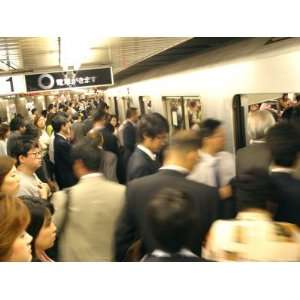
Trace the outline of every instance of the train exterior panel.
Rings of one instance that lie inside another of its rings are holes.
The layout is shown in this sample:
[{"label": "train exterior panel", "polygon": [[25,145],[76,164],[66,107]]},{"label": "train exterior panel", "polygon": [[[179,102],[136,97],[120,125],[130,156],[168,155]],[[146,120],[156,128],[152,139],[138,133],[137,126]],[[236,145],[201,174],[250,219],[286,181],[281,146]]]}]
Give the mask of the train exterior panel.
[{"label": "train exterior panel", "polygon": [[272,44],[267,44],[267,38],[254,38],[200,55],[195,55],[175,63],[140,74],[132,76],[120,82],[117,86],[105,91],[106,99],[116,97],[118,102],[124,96],[131,97],[135,106],[139,108],[139,96],[145,96],[150,97],[153,111],[161,112],[166,116],[162,98],[168,96],[199,96],[201,100],[203,118],[211,117],[223,120],[227,133],[227,150],[234,152],[233,111],[232,107],[234,94],[264,94],[268,93],[281,94],[285,92],[295,93],[300,91],[299,79],[300,75],[300,38],[289,39]]}]

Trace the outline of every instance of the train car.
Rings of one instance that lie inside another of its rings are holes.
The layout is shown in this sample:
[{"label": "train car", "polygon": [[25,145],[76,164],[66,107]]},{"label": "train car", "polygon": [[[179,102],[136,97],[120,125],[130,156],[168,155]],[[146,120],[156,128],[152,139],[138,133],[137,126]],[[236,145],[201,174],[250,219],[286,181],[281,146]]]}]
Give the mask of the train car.
[{"label": "train car", "polygon": [[[227,132],[227,140],[226,149],[233,152],[247,143],[246,130],[246,122],[249,106],[256,103],[267,102],[275,104],[286,92],[291,99],[299,92],[300,64],[300,38],[283,39],[254,38],[246,40],[201,54],[196,54],[173,63],[125,78],[119,82],[116,86],[109,88],[105,91],[105,98],[114,108],[115,113],[119,111],[120,120],[124,119],[124,112],[129,98],[133,106],[139,107],[141,114],[145,113],[145,101],[150,104],[150,110],[160,112],[168,118],[172,130],[177,127],[187,128],[205,118],[210,117],[219,119],[223,121]],[[191,117],[191,109],[195,110]]]}]

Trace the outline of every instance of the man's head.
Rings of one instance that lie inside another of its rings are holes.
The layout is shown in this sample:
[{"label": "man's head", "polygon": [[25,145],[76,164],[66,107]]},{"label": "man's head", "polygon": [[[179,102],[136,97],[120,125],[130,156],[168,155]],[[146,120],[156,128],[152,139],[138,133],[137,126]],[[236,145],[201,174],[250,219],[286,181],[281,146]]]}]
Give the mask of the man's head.
[{"label": "man's head", "polygon": [[138,110],[137,108],[133,107],[132,107],[128,109],[126,113],[126,119],[128,119],[135,123],[137,122],[139,117]]},{"label": "man's head", "polygon": [[23,137],[19,137],[16,142],[13,146],[11,150],[11,156],[15,158],[17,161],[17,166],[24,166],[33,173],[41,166],[42,162],[42,154],[41,150],[37,141],[28,139],[29,138]]},{"label": "man's head", "polygon": [[222,126],[222,122],[218,120],[212,119],[205,119],[200,125],[200,132],[199,130],[200,138],[200,146],[203,150],[208,152],[212,154],[215,154],[224,149],[225,143],[225,131],[223,127]]},{"label": "man's head", "polygon": [[275,120],[270,112],[266,110],[260,110],[262,111],[257,111],[250,114],[249,113],[248,120],[248,133],[249,137],[253,140],[263,140],[265,137],[268,130],[275,124]]},{"label": "man's head", "polygon": [[157,243],[159,248],[169,253],[175,253],[188,246],[190,238],[193,233],[193,229],[195,224],[194,204],[187,194],[179,190],[167,188],[160,191],[149,203],[146,212],[146,218],[152,232],[153,236]]},{"label": "man's head", "polygon": [[58,114],[52,119],[52,126],[55,133],[59,133],[64,135],[65,136],[69,136],[70,132],[70,129],[71,125],[67,118],[64,115]]},{"label": "man's head", "polygon": [[155,153],[159,152],[165,144],[167,140],[167,136],[169,131],[169,126],[167,120],[163,116],[158,113],[152,113],[141,116],[142,117],[138,123],[137,128],[137,134],[139,143],[141,143],[150,150]]},{"label": "man's head", "polygon": [[271,152],[273,162],[276,166],[292,168],[296,167],[299,155],[300,149],[300,133],[299,128],[296,124],[289,122],[282,122],[277,124],[269,130],[266,138],[267,144]]},{"label": "man's head", "polygon": [[267,171],[260,169],[251,169],[243,174],[238,176],[232,181],[232,185],[234,192],[235,197],[237,201],[238,211],[242,211],[252,209],[261,209],[268,210],[272,203],[276,203],[276,186]]},{"label": "man's head", "polygon": [[186,131],[180,131],[173,136],[172,137],[165,153],[165,165],[170,164],[175,164],[185,168],[191,171],[195,165],[199,160],[199,156],[198,152],[199,148],[199,134],[191,129]]},{"label": "man's head", "polygon": [[93,128],[102,128],[106,126],[109,116],[109,114],[104,111],[100,110],[97,110],[93,116]]},{"label": "man's head", "polygon": [[24,132],[25,130],[25,123],[24,118],[19,115],[16,116],[16,117],[11,120],[10,125],[10,130],[13,131],[17,131]]},{"label": "man's head", "polygon": [[98,147],[95,142],[91,141],[89,138],[85,138],[73,147],[71,153],[71,158],[73,162],[73,170],[75,175],[79,178],[85,175],[90,173],[99,172],[100,167],[102,160],[102,151]]}]

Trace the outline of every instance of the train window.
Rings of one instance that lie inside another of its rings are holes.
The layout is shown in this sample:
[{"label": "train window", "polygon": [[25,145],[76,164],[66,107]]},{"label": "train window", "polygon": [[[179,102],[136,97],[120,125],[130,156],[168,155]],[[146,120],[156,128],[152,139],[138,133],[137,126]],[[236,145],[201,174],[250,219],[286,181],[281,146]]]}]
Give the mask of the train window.
[{"label": "train window", "polygon": [[202,111],[200,98],[196,96],[164,96],[163,100],[165,112],[170,126],[170,133],[172,134],[178,130],[183,129],[187,129],[192,128],[196,126],[200,123],[201,119],[201,111]]},{"label": "train window", "polygon": [[250,94],[243,94],[235,95],[233,99],[234,122],[235,142],[236,150],[249,144],[250,143],[250,139],[247,134],[247,123],[248,115],[252,112],[260,110],[267,110],[271,112],[276,122],[282,118],[284,111],[288,108],[300,104],[300,93],[286,93],[272,93]]},{"label": "train window", "polygon": [[148,96],[139,96],[139,101],[140,111],[141,115],[142,115],[152,112],[152,105],[151,98]]}]

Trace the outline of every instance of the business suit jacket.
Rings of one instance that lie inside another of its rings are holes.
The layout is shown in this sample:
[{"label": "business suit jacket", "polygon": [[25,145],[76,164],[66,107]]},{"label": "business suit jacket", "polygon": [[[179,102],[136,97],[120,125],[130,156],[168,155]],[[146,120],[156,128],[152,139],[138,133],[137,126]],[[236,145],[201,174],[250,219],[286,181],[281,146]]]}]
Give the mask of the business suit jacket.
[{"label": "business suit jacket", "polygon": [[55,177],[58,184],[60,188],[61,189],[72,186],[76,183],[76,179],[73,173],[72,167],[72,163],[70,155],[71,153],[71,146],[69,142],[61,136],[56,134],[55,133],[54,146],[54,160],[55,162],[54,167]]},{"label": "business suit jacket", "polygon": [[277,194],[278,206],[277,211],[274,218],[276,221],[287,222],[291,223],[296,224],[300,227],[300,180],[294,178],[291,174],[278,172],[273,172],[271,175],[277,187]]},{"label": "business suit jacket", "polygon": [[80,179],[79,183],[70,188],[69,197],[70,200],[68,209],[66,203],[66,193],[62,191],[55,193],[53,197],[53,201],[55,209],[54,221],[60,233],[59,246],[59,261],[112,261],[113,257],[113,234],[115,230],[117,220],[124,204],[125,187],[116,183],[107,180],[101,175],[96,177],[84,178]]},{"label": "business suit jacket", "polygon": [[117,156],[113,153],[112,152],[103,150],[102,155],[102,159],[100,168],[100,172],[104,174],[105,177],[109,180],[113,181],[118,182],[117,175],[116,176],[117,164]]},{"label": "business suit jacket", "polygon": [[151,253],[154,249],[159,248],[153,237],[150,229],[147,223],[145,214],[146,208],[150,200],[163,188],[177,188],[187,193],[195,204],[195,210],[197,217],[197,221],[195,227],[190,229],[194,231],[188,248],[197,255],[201,256],[201,245],[211,225],[217,219],[219,195],[216,188],[207,186],[203,184],[191,181],[186,179],[184,174],[171,170],[160,170],[158,173],[131,181],[128,185],[126,193],[126,204],[119,222],[115,238],[116,248],[115,256],[117,261],[121,261],[125,258],[127,250],[135,240],[141,239],[142,243],[142,247],[146,253]]},{"label": "business suit jacket", "polygon": [[124,165],[126,168],[129,159],[132,154],[134,151],[136,144],[136,127],[129,121],[128,121],[125,126],[123,132],[124,151],[123,156]]},{"label": "business suit jacket", "polygon": [[236,160],[237,175],[240,175],[244,173],[248,170],[252,168],[261,168],[267,171],[272,160],[270,151],[266,144],[267,143],[254,143],[240,149],[237,151]]},{"label": "business suit jacket", "polygon": [[138,148],[136,147],[135,151],[133,153],[130,157],[127,166],[127,182],[128,182],[134,179],[153,174],[157,172],[160,166],[159,162],[153,160],[144,152]]}]

